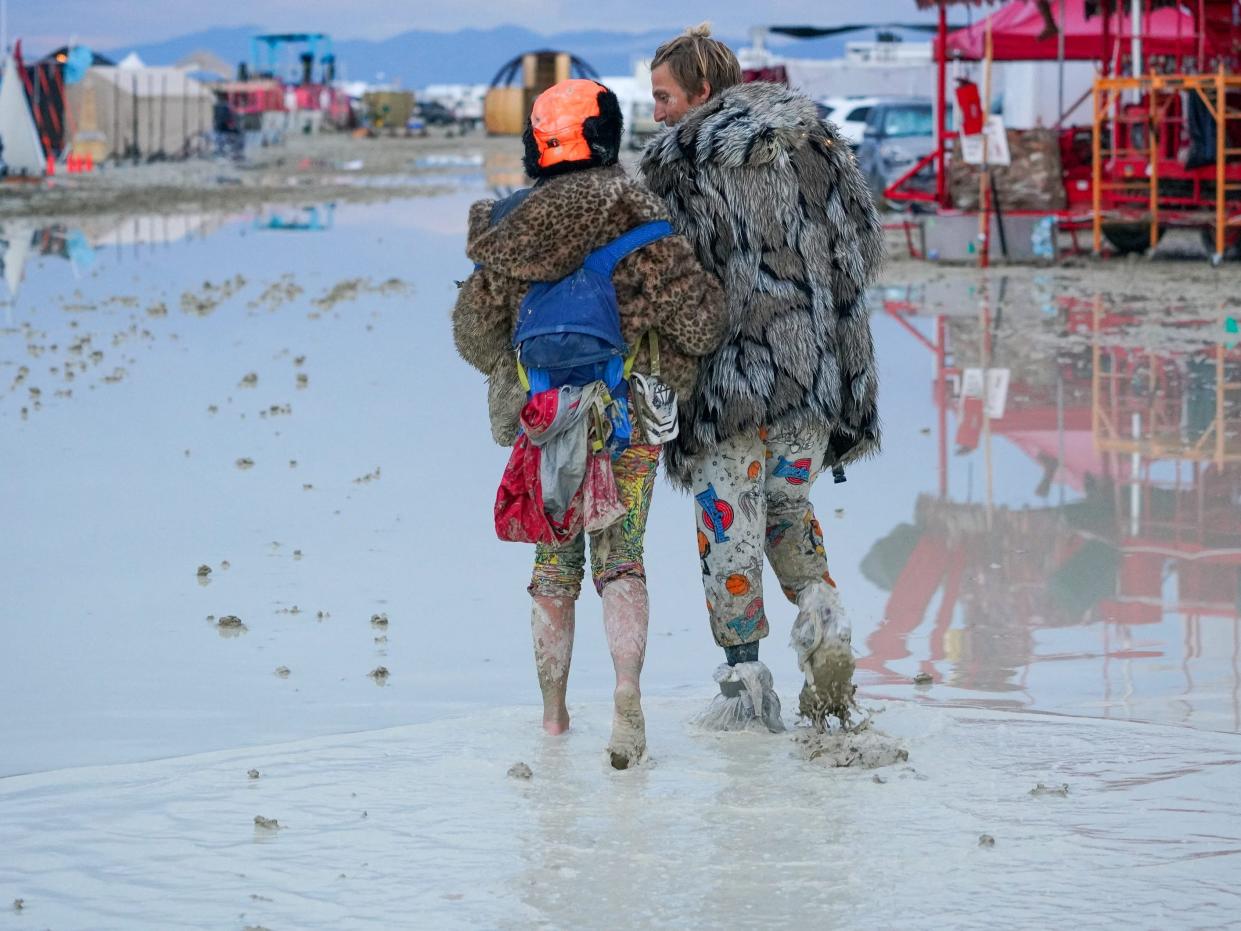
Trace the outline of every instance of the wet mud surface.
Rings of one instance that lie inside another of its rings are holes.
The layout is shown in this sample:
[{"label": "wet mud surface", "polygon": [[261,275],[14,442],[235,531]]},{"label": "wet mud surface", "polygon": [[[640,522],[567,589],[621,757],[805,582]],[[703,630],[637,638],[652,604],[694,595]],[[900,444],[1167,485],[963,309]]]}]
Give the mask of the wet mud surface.
[{"label": "wet mud surface", "polygon": [[[1238,758],[1235,737],[1180,728],[892,703],[876,704],[876,720],[909,750],[909,760],[878,769],[832,768],[797,757],[798,734],[706,734],[685,724],[705,696],[647,700],[649,762],[619,773],[600,754],[610,728],[611,702],[579,704],[570,734],[548,739],[539,728],[541,708],[494,709],[416,726],[125,766],[79,769],[0,780],[0,824],[8,854],[0,883],[7,900],[24,899],[23,926],[96,927],[101,914],[119,926],[361,927],[376,915],[434,927],[611,927],[620,913],[636,926],[679,924],[690,914],[703,926],[796,926],[810,916],[824,926],[902,927],[912,913],[930,927],[1114,927],[1191,914],[1196,928],[1231,924],[1239,901],[1235,881]],[[1030,796],[1035,780],[1049,786],[1072,782],[1068,795]],[[66,895],[66,877],[95,875],[106,870],[109,882],[80,882]],[[733,868],[741,845],[746,868]]]},{"label": "wet mud surface", "polygon": [[[703,618],[691,501],[659,486],[645,546],[653,618],[642,685],[649,759],[620,773],[607,760],[613,675],[594,596],[581,598],[568,692],[574,727],[562,743],[542,743],[529,632],[529,549],[495,541],[490,504],[507,455],[489,441],[483,380],[456,359],[448,329],[470,200],[518,185],[516,152],[497,146],[415,165],[416,198],[380,156],[346,185],[367,194],[333,199],[334,155],[309,164],[323,184],[270,199],[265,186],[201,208],[132,191],[127,214],[81,192],[0,217],[7,301],[0,303],[0,426],[8,486],[0,505],[7,590],[0,686],[0,831],[15,852],[0,867],[0,896],[40,926],[85,927],[100,909],[169,926],[182,922],[343,927],[364,903],[451,928],[514,922],[585,926],[622,893],[583,853],[626,858],[653,893],[626,913],[637,924],[663,922],[657,903],[726,922],[760,900],[775,924],[818,913],[845,925],[1032,923],[1097,925],[1188,912],[1206,926],[1226,924],[1236,905],[1230,871],[1241,829],[1234,791],[1241,725],[1241,367],[1236,269],[1166,261],[981,272],[892,261],[871,300],[885,425],[885,454],[815,492],[830,565],[852,620],[859,705],[889,708],[856,734],[704,734],[686,725],[711,699],[719,656]],[[795,611],[771,597],[772,636],[760,648],[791,717],[803,678],[786,640]],[[101,865],[164,882],[169,912],[151,912],[149,887],[65,889]],[[748,885],[723,869],[747,835],[770,837]],[[98,804],[136,841],[108,846],[88,830]],[[894,869],[912,881],[894,897],[863,893]],[[160,869],[180,856],[197,867],[190,889]],[[310,883],[333,889],[332,906],[303,911]],[[824,866],[825,837],[858,855]],[[691,879],[669,884],[667,857],[686,863]],[[989,896],[943,898],[966,878]],[[536,775],[506,778],[515,759]],[[282,829],[253,826],[256,811]]]}]

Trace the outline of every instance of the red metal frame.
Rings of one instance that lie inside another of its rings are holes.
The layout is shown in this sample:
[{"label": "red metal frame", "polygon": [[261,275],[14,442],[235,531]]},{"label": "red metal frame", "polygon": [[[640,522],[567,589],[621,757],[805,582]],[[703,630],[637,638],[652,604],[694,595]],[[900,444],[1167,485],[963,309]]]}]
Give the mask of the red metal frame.
[{"label": "red metal frame", "polygon": [[[1106,129],[1123,137],[1112,147],[1124,148],[1140,126],[1159,126],[1156,176],[1160,181],[1161,223],[1190,224],[1201,220],[1202,211],[1214,207],[1214,195],[1207,192],[1220,182],[1241,192],[1241,158],[1233,158],[1231,147],[1221,182],[1214,165],[1188,170],[1178,160],[1187,138],[1184,115],[1178,98],[1162,106],[1156,122],[1148,99],[1133,106],[1137,113],[1132,119],[1120,119]],[[938,24],[936,47],[937,148],[885,189],[884,198],[899,203],[933,203],[944,209],[951,206],[947,180],[948,139],[947,38],[947,5],[954,0],[937,0]],[[1196,71],[1205,73],[1221,65],[1233,73],[1241,69],[1241,25],[1241,5],[1235,0],[1198,0],[1193,4],[1197,37]],[[1152,192],[1148,190],[1128,195],[1109,191],[1102,206],[1110,219],[1139,219],[1148,212]],[[1100,64],[1104,76],[1121,68],[1127,57],[1126,36],[1112,35],[1111,15],[1102,4],[1099,18],[1104,47],[1112,50]],[[1113,159],[1103,177],[1108,184],[1145,173],[1150,163],[1147,151],[1139,156]],[[910,182],[932,162],[935,166],[934,193],[910,187]],[[1083,177],[1073,177],[1071,191],[1065,186],[1071,205],[1092,200],[1092,195],[1075,189]],[[1187,64],[1179,55],[1173,60],[1151,59],[1150,68],[1171,68],[1180,73]],[[1228,226],[1241,225],[1241,210],[1230,216]],[[1055,212],[1060,216],[1069,216],[1071,210]],[[1165,195],[1164,189],[1170,186],[1174,192]],[[1234,146],[1241,153],[1241,139]]]}]

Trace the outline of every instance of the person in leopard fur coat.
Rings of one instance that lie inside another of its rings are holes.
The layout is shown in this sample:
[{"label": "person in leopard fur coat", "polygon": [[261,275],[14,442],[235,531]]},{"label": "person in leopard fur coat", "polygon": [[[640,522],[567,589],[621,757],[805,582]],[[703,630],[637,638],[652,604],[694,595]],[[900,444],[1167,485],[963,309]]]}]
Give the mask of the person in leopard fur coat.
[{"label": "person in leopard fur coat", "polygon": [[[593,81],[571,80],[555,85],[538,97],[524,135],[526,171],[537,183],[503,201],[482,200],[470,208],[467,253],[477,267],[460,289],[453,315],[454,338],[461,357],[488,377],[492,433],[501,445],[513,444],[526,395],[519,383],[512,342],[523,297],[533,282],[556,282],[578,269],[591,252],[649,221],[668,220],[664,204],[617,166],[622,124],[618,101],[610,91]],[[634,443],[613,456],[612,469],[624,518],[590,537],[591,576],[603,603],[604,626],[616,673],[610,759],[614,768],[625,769],[645,758],[645,734],[638,681],[644,659],[649,611],[643,562],[643,541],[660,447]],[[634,361],[634,373],[653,373],[648,331],[658,333],[660,377],[683,396],[692,392],[701,359],[720,345],[726,326],[723,289],[715,278],[704,271],[685,237],[670,234],[621,259],[613,273],[622,336],[629,347],[642,346]],[[533,599],[531,621],[537,671],[544,702],[544,730],[558,735],[570,727],[565,697],[574,634],[575,604],[585,572],[583,534],[563,545],[537,544],[530,593]]]}]

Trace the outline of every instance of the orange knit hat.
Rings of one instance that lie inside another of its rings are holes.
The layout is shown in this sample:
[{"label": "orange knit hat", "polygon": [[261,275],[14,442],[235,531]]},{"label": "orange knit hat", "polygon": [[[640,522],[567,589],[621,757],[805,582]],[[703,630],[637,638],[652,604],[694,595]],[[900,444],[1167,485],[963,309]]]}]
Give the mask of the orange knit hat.
[{"label": "orange knit hat", "polygon": [[546,168],[562,162],[590,160],[592,153],[584,133],[584,125],[587,119],[600,116],[599,94],[607,89],[591,79],[571,79],[557,83],[540,94],[535,101],[531,113],[531,125],[539,154],[539,167]]}]

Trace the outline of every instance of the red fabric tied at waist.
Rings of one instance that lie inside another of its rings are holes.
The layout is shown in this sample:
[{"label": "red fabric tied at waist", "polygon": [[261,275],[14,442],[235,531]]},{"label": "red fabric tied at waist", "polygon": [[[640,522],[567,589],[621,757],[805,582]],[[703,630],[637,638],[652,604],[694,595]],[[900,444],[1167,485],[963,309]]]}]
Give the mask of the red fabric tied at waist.
[{"label": "red fabric tied at waist", "polygon": [[[542,470],[544,450],[536,443],[560,417],[577,414],[581,399],[576,390],[563,388],[540,392],[528,401],[521,413],[522,432],[517,439],[498,488],[494,508],[495,528],[500,540],[558,545],[569,542],[581,532],[601,530],[622,518],[625,512],[620,502],[607,450],[591,451],[589,442],[582,445],[586,459],[583,480],[574,492],[563,515],[555,517],[548,512],[544,503]],[[589,418],[584,418],[578,428],[589,431]]]}]

